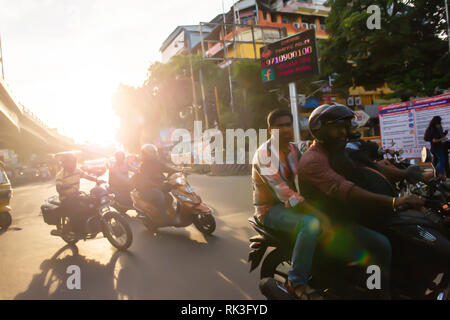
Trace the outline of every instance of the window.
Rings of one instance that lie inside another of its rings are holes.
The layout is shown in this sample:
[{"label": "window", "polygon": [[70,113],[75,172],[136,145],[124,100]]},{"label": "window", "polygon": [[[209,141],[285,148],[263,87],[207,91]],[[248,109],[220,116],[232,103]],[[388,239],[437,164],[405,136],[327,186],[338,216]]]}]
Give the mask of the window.
[{"label": "window", "polygon": [[282,17],[282,23],[285,24],[289,24],[289,19],[286,17]]}]

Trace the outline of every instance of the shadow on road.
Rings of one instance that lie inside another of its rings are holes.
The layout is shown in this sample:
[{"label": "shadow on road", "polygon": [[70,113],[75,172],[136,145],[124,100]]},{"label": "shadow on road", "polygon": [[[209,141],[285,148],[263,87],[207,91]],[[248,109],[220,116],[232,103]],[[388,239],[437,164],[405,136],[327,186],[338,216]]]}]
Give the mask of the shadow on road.
[{"label": "shadow on road", "polygon": [[[80,255],[76,246],[66,245],[55,253],[50,259],[43,261],[40,267],[42,272],[34,276],[28,288],[25,292],[18,294],[14,299],[100,299],[116,299],[120,298],[120,292],[117,288],[120,278],[116,267],[120,264],[119,259],[133,259],[133,253],[116,251],[112,256],[109,262],[105,265]],[[74,265],[79,267],[81,271],[81,290],[69,290],[67,286],[67,280],[73,273],[67,273],[68,267]]]},{"label": "shadow on road", "polygon": [[[52,257],[42,262],[39,273],[34,275],[26,291],[17,295],[14,299],[215,299],[247,299],[260,298],[257,289],[256,273],[249,276],[246,260],[248,252],[247,242],[235,236],[236,230],[219,231],[217,236],[204,236],[192,227],[187,229],[175,229],[171,228],[161,229],[155,235],[139,224],[133,222],[134,241],[128,252],[116,251],[105,265],[97,261],[95,251],[91,251],[89,246],[82,248],[93,254],[91,259],[79,254],[77,247],[66,246],[57,251]],[[67,279],[72,275],[67,273],[67,268],[72,265],[78,266],[81,271],[81,290],[68,290]],[[225,226],[224,222],[218,219],[218,228]]]}]

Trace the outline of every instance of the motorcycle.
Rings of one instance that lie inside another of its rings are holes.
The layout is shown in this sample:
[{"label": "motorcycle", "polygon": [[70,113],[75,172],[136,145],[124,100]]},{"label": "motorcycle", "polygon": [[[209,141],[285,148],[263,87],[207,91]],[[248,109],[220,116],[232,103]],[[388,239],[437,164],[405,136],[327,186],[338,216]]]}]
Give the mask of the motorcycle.
[{"label": "motorcycle", "polygon": [[[83,192],[80,193],[84,205],[88,213],[88,218],[85,225],[85,231],[82,238],[84,240],[94,239],[100,232],[104,235],[113,246],[120,250],[126,250],[130,247],[133,238],[130,226],[122,215],[110,209],[111,197],[107,190],[97,183],[95,187],[91,189],[89,195]],[[61,237],[67,244],[74,245],[81,239],[72,232],[70,217],[65,216],[60,206],[61,204],[57,196],[51,196],[41,207],[41,211],[43,216],[44,222],[50,225],[55,225],[57,229],[51,231],[51,235]]]},{"label": "motorcycle", "polygon": [[5,230],[11,225],[12,221],[11,213],[11,209],[9,205],[12,195],[12,189],[11,184],[5,171],[1,166],[0,169],[0,230]]},{"label": "motorcycle", "polygon": [[138,214],[138,218],[152,231],[158,228],[171,226],[179,228],[186,227],[192,224],[201,232],[205,234],[212,234],[217,226],[211,210],[194,191],[187,181],[185,173],[178,172],[169,176],[167,183],[170,187],[171,191],[169,193],[170,199],[168,199],[166,210],[171,218],[179,217],[179,221],[168,222],[161,217],[158,209],[152,204],[147,202],[140,197],[139,192],[135,189],[131,192],[131,196],[134,207]]},{"label": "motorcycle", "polygon": [[[398,213],[390,218],[375,230],[388,237],[392,247],[391,282],[391,295],[393,299],[427,299],[450,300],[450,212],[448,200],[441,198],[438,202],[432,191],[437,185],[432,183],[431,190],[428,195],[424,195],[427,210],[423,212],[413,211],[406,205],[398,209]],[[287,292],[287,271],[290,264],[294,241],[286,236],[264,226],[255,219],[250,218],[249,222],[258,234],[250,239],[250,248],[249,259],[251,272],[261,265],[260,274],[260,291],[269,299],[276,299],[289,300],[294,298]],[[357,266],[343,265],[326,254],[325,250],[319,245],[314,257],[309,284],[318,291],[326,299],[362,299],[373,298],[372,292],[360,284],[367,278],[366,271]],[[273,248],[266,256],[266,252],[269,248]],[[429,159],[422,158],[424,162]]]}]

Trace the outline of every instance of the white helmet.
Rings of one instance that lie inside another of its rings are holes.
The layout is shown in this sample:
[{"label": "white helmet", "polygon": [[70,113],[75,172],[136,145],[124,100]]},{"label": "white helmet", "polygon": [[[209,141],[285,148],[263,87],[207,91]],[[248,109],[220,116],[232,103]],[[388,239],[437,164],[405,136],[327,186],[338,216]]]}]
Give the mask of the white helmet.
[{"label": "white helmet", "polygon": [[152,144],[146,144],[141,147],[141,155],[142,159],[154,160],[158,158],[159,154],[158,152],[158,148],[154,145]]}]

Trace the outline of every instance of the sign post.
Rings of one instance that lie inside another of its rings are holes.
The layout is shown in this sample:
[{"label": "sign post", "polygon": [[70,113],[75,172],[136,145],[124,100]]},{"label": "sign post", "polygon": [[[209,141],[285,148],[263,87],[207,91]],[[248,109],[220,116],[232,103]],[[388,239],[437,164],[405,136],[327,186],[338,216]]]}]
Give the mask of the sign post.
[{"label": "sign post", "polygon": [[293,117],[294,135],[294,142],[299,144],[301,143],[300,132],[298,116],[297,96],[296,91],[296,87],[295,82],[290,82],[289,85],[290,98],[291,108],[291,112]]},{"label": "sign post", "polygon": [[299,116],[295,81],[319,74],[318,54],[315,34],[315,30],[311,29],[270,44],[260,49],[261,63],[261,71],[263,84],[270,86],[289,83],[289,87],[291,110],[293,118],[295,140],[296,144],[301,142],[300,137]]}]

